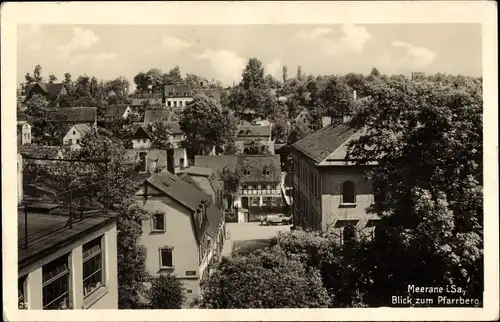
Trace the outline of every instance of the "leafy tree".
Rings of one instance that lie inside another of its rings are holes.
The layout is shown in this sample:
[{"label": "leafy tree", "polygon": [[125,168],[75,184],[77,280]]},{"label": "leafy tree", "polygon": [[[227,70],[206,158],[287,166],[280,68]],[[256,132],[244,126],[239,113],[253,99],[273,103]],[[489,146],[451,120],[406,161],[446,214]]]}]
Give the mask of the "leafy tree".
[{"label": "leafy tree", "polygon": [[163,84],[166,85],[180,85],[184,83],[180,70],[179,66],[176,66],[167,73],[163,75]]},{"label": "leafy tree", "polygon": [[267,146],[263,144],[260,141],[252,140],[251,141],[245,142],[243,148],[244,154],[251,155],[263,155],[268,154],[270,153]]},{"label": "leafy tree", "polygon": [[283,83],[284,85],[287,81],[288,77],[288,68],[285,64],[282,68],[282,77]]},{"label": "leafy tree", "polygon": [[[377,274],[382,277],[375,282],[379,290],[384,287],[386,292],[395,294],[409,284],[424,285],[452,284],[464,288],[470,296],[482,297],[483,237],[483,198],[482,175],[483,171],[482,102],[482,86],[478,79],[468,78],[468,82],[458,87],[421,81],[417,82],[388,80],[388,86],[374,85],[369,88],[370,95],[373,99],[356,114],[352,121],[352,125],[366,130],[362,136],[351,143],[348,150],[348,157],[359,160],[377,160],[379,164],[367,173],[368,178],[380,183],[385,202],[377,204],[373,211],[379,214],[388,228],[388,237],[396,247],[385,249],[380,255],[380,264]],[[384,276],[391,276],[391,283],[382,286],[385,281]]]},{"label": "leafy tree", "polygon": [[299,65],[297,68],[297,75],[296,77],[298,81],[303,81],[304,77],[303,71],[302,70],[302,66]]},{"label": "leafy tree", "polygon": [[41,82],[43,81],[43,77],[41,75],[42,70],[42,66],[40,65],[36,65],[33,72],[33,78],[35,82]]},{"label": "leafy tree", "polygon": [[209,84],[208,80],[204,77],[198,75],[187,73],[185,78],[184,81],[185,85],[189,86],[192,89],[202,88],[206,88]]},{"label": "leafy tree", "polygon": [[212,99],[204,96],[195,96],[192,101],[188,103],[185,109],[181,112],[180,127],[182,131],[186,134],[186,142],[191,155],[202,154],[206,154],[215,147],[221,147],[234,139],[234,135],[236,128],[236,124],[234,120],[231,116],[228,111],[224,110],[221,112],[215,103]]},{"label": "leafy tree", "polygon": [[293,122],[290,130],[287,142],[290,145],[300,140],[309,134],[313,131],[306,125],[300,122]]},{"label": "leafy tree", "polygon": [[370,75],[374,76],[375,77],[380,77],[381,75],[380,71],[375,67],[373,67],[370,73]]},{"label": "leafy tree", "polygon": [[49,77],[49,83],[53,83],[57,81],[57,78],[54,74],[50,74]]},{"label": "leafy tree", "polygon": [[228,155],[235,155],[238,153],[238,149],[234,141],[231,141],[225,145],[223,150],[223,154]]},{"label": "leafy tree", "polygon": [[253,57],[249,59],[249,60],[243,71],[241,84],[244,90],[248,90],[254,88],[260,89],[265,87],[264,70],[262,63],[258,58]]},{"label": "leafy tree", "polygon": [[224,257],[212,275],[202,282],[202,290],[204,295],[201,301],[201,307],[214,309],[227,308],[315,308],[328,307],[330,300],[326,290],[322,285],[320,275],[317,269],[307,267],[298,261],[287,257],[284,251],[278,247],[266,250],[259,250],[248,255],[237,254],[232,257]]},{"label": "leafy tree", "polygon": [[266,87],[273,89],[276,89],[280,87],[281,85],[279,81],[274,77],[272,75],[268,74],[269,75],[266,75],[264,80],[265,80]]},{"label": "leafy tree", "polygon": [[157,121],[149,126],[150,131],[153,137],[151,144],[151,148],[155,148],[159,149],[166,150],[173,147],[170,139],[171,137],[171,128],[166,122]]},{"label": "leafy tree", "polygon": [[168,273],[169,274],[162,274],[158,277],[152,280],[151,284],[151,288],[147,291],[146,296],[149,301],[149,306],[153,309],[181,309],[184,301],[185,301],[185,285],[172,274]]}]

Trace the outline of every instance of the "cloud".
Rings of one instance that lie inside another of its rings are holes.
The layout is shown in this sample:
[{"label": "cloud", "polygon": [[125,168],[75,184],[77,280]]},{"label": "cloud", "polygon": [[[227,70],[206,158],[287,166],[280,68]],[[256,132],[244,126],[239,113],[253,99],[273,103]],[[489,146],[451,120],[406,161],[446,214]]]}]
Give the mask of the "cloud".
[{"label": "cloud", "polygon": [[318,27],[309,32],[302,30],[299,31],[298,36],[300,39],[309,40],[314,40],[322,37],[328,34],[332,31],[330,28],[320,27]]},{"label": "cloud", "polygon": [[77,27],[73,28],[73,37],[70,42],[64,45],[59,46],[59,49],[63,52],[68,54],[75,51],[83,49],[87,49],[99,41],[100,37],[96,36],[94,32],[90,30]]},{"label": "cloud", "polygon": [[372,37],[368,32],[366,27],[349,24],[342,24],[340,30],[342,34],[339,38],[334,38],[334,36],[329,36],[333,29],[322,27],[316,28],[309,32],[301,30],[298,34],[298,38],[307,41],[320,41],[320,43],[314,45],[322,52],[335,55],[352,52],[359,53],[363,50],[365,43],[369,41]]},{"label": "cloud", "polygon": [[161,45],[163,49],[169,52],[176,52],[187,49],[193,46],[195,44],[178,38],[165,36],[167,37],[163,37],[161,41]]},{"label": "cloud", "polygon": [[364,45],[373,37],[367,31],[366,27],[349,24],[343,24],[341,27],[341,31],[343,35],[338,39],[332,40],[330,39],[324,43],[323,47],[328,53],[333,54],[340,54],[353,52],[356,53],[360,53],[363,49]]},{"label": "cloud", "polygon": [[402,57],[395,59],[395,64],[414,68],[425,69],[435,60],[436,54],[430,50],[424,47],[417,46],[413,44],[400,41],[395,41],[390,44],[394,47],[399,48],[404,48],[404,54]]},{"label": "cloud", "polygon": [[[41,37],[42,31],[42,25],[29,25],[27,26],[20,26],[18,29],[18,37],[20,42],[26,45],[27,48],[33,51],[36,51],[41,49],[43,45],[43,38]],[[44,41],[47,42],[47,39]]]},{"label": "cloud", "polygon": [[234,81],[238,81],[241,79],[241,75],[246,63],[246,60],[240,57],[235,53],[231,51],[227,50],[214,50],[208,49],[200,54],[196,53],[192,54],[193,58],[197,60],[207,60],[213,70],[217,75],[219,80],[226,85],[230,84]]},{"label": "cloud", "polygon": [[283,61],[278,59],[276,60],[275,60],[265,66],[265,73],[268,74],[269,74],[278,79],[280,79],[282,75]]}]

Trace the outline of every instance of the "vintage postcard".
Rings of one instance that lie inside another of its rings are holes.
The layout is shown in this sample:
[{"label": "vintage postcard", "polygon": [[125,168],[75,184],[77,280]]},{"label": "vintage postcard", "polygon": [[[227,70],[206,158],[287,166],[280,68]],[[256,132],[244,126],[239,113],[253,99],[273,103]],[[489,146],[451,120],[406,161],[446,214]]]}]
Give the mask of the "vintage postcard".
[{"label": "vintage postcard", "polygon": [[8,321],[175,321],[496,320],[499,315],[498,210],[498,153],[497,30],[496,3],[484,1],[370,2],[227,2],[7,3],[2,6],[2,214],[4,319]]}]

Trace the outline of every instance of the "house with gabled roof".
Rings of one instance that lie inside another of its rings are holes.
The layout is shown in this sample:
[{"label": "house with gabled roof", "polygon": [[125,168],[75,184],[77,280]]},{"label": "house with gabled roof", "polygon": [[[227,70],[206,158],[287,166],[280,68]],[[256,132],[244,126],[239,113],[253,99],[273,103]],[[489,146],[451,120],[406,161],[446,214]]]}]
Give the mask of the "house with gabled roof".
[{"label": "house with gabled roof", "polygon": [[336,230],[341,235],[347,238],[352,238],[356,231],[363,231],[369,235],[374,233],[379,218],[375,215],[369,214],[368,210],[376,203],[380,201],[383,195],[375,192],[380,190],[374,188],[374,184],[366,178],[365,173],[367,167],[374,166],[374,161],[363,166],[355,164],[355,160],[346,160],[347,147],[350,142],[360,136],[364,132],[350,127],[347,116],[338,118],[333,118],[330,124],[294,143],[291,148],[293,161],[293,203],[294,225],[307,229],[318,230]]},{"label": "house with gabled roof", "polygon": [[283,204],[281,189],[281,168],[280,155],[197,155],[195,158],[195,166],[217,169],[220,171],[226,170],[240,174],[239,186],[235,195],[229,206],[238,210],[238,221],[241,222],[259,220],[260,215],[264,213],[281,213]]},{"label": "house with gabled roof", "polygon": [[153,175],[145,180],[141,188],[136,194],[136,201],[145,209],[151,213],[151,217],[143,220],[143,233],[139,242],[147,248],[146,269],[150,276],[154,277],[166,273],[173,273],[186,287],[186,296],[185,307],[201,295],[200,282],[210,271],[211,265],[216,263],[220,259],[225,235],[223,212],[214,205],[210,196],[199,187],[189,182],[186,178],[182,179],[171,172],[165,171]]},{"label": "house with gabled roof", "polygon": [[247,154],[249,152],[245,150],[245,145],[253,141],[261,144],[266,147],[268,153],[273,154],[275,150],[274,145],[274,141],[272,138],[272,125],[268,125],[264,126],[260,125],[250,125],[246,124],[244,125],[238,125],[235,135],[235,144],[239,153]]},{"label": "house with gabled roof", "polygon": [[192,101],[195,93],[189,86],[183,85],[165,85],[163,91],[163,98],[166,107],[178,108],[183,109],[187,106],[188,103]]},{"label": "house with gabled roof", "polygon": [[80,123],[72,126],[63,138],[63,144],[65,145],[69,145],[73,151],[74,150],[78,149],[82,146],[80,146],[81,141],[86,135],[92,131],[92,128],[88,125],[84,123]]},{"label": "house with gabled roof", "polygon": [[111,105],[107,107],[105,114],[103,116],[104,121],[111,121],[121,119],[125,119],[133,112],[129,104],[114,104],[116,105]]},{"label": "house with gabled roof", "polygon": [[51,103],[57,103],[61,96],[68,95],[69,91],[65,83],[52,83],[38,82],[36,83],[32,83],[27,85],[25,89],[26,99],[30,99],[35,93],[39,94],[43,96]]},{"label": "house with gabled roof", "polygon": [[31,124],[26,121],[17,121],[17,142],[18,146],[24,145],[31,144],[32,138],[31,128]]}]

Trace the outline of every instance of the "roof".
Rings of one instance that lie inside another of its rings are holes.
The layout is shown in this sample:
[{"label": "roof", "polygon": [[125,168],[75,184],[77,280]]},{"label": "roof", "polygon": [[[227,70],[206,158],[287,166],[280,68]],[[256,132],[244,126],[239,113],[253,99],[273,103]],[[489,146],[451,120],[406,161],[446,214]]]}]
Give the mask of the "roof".
[{"label": "roof", "polygon": [[75,124],[73,127],[77,130],[82,134],[84,135],[92,131],[91,127],[86,124]]},{"label": "roof", "polygon": [[203,190],[190,175],[186,173],[181,173],[183,174],[179,174],[179,178],[180,178],[186,182],[193,186],[200,191],[204,191]]},{"label": "roof", "polygon": [[271,134],[271,126],[249,125],[239,125],[236,132],[236,136],[239,137],[269,137]]},{"label": "roof", "polygon": [[218,228],[222,221],[223,217],[223,212],[215,207],[211,206],[212,207],[207,208],[207,213],[208,225],[206,229],[206,232],[210,237],[215,238],[217,233]]},{"label": "roof", "polygon": [[[200,157],[198,154],[195,158],[195,166],[202,166],[221,170],[227,167],[230,171],[241,170],[247,170],[251,173],[242,176],[241,182],[280,182],[281,178],[281,170],[280,155],[217,155],[213,156],[201,155]],[[270,170],[268,175],[264,170]]]},{"label": "roof", "polygon": [[43,158],[44,157],[53,158],[57,157],[61,149],[59,146],[43,146],[31,145],[28,145],[24,146],[20,146],[18,147],[18,151],[22,156],[35,157]]},{"label": "roof", "polygon": [[128,108],[129,108],[128,104],[120,104],[116,105],[112,105],[108,107],[104,116],[104,118],[116,118],[123,117],[124,114],[127,109]]},{"label": "roof", "polygon": [[66,122],[91,123],[95,122],[97,111],[97,107],[65,107],[63,108],[59,108],[55,110],[51,110],[47,111],[46,116],[46,120],[49,122],[57,122],[61,121]]},{"label": "roof", "polygon": [[53,100],[57,99],[57,98],[65,84],[63,83],[50,83],[38,82],[40,83],[36,83],[28,84],[26,87],[26,93],[30,94],[31,90],[37,85],[41,88],[44,93],[49,96],[49,100]]},{"label": "roof", "polygon": [[295,149],[299,151],[317,163],[321,162],[338,148],[346,141],[358,131],[352,128],[347,123],[338,123],[326,126],[296,142],[291,146]]},{"label": "roof", "polygon": [[160,98],[133,98],[131,104],[133,106],[140,106],[144,104],[146,101],[149,105],[153,106],[154,105],[163,105],[162,99]]},{"label": "roof", "polygon": [[193,93],[190,87],[185,85],[165,85],[164,89],[164,93],[166,97],[173,97],[186,96],[188,97],[193,95]]},{"label": "roof", "polygon": [[197,94],[204,95],[208,97],[211,97],[216,103],[220,104],[221,102],[221,90],[219,89],[196,89],[195,91]]},{"label": "roof", "polygon": [[25,120],[22,121],[17,121],[17,126],[20,126],[21,127],[25,125],[25,124],[29,124],[30,123]]},{"label": "roof", "polygon": [[[19,268],[25,267],[31,263],[52,253],[59,249],[61,245],[66,243],[71,240],[79,239],[86,235],[107,224],[115,221],[114,215],[104,215],[98,212],[89,213],[85,214],[82,220],[76,219],[72,222],[72,227],[66,226],[70,215],[55,205],[40,204],[33,210],[29,210],[27,215],[28,221],[25,220],[24,208],[18,209],[18,260]],[[28,247],[23,247],[27,235]],[[28,234],[25,235],[25,228],[27,227]]]},{"label": "roof", "polygon": [[[147,153],[146,157],[149,163],[152,161],[156,161],[156,165],[154,169],[149,169],[150,173],[153,173],[164,170],[167,166],[167,154],[166,150],[156,149],[141,150],[133,149],[125,149],[125,153],[124,157],[127,163],[134,163],[139,162],[139,153]],[[176,168],[179,167],[179,160],[185,157],[185,148],[174,148],[174,164]]]},{"label": "roof", "polygon": [[197,166],[190,166],[185,168],[179,172],[190,174],[188,175],[197,175],[204,176],[208,177],[213,174],[215,170],[212,168]]},{"label": "roof", "polygon": [[152,123],[156,121],[165,121],[170,122],[175,121],[179,121],[179,117],[171,109],[150,109],[145,111],[144,120],[144,124],[148,124]]},{"label": "roof", "polygon": [[195,188],[191,185],[177,176],[167,171],[164,172],[156,173],[146,180],[149,183],[192,211],[196,211],[201,205],[202,201],[206,200],[207,196],[205,193]]},{"label": "roof", "polygon": [[146,126],[139,126],[132,136],[132,139],[138,139],[146,138],[153,139],[153,137],[149,130]]},{"label": "roof", "polygon": [[166,126],[167,126],[171,133],[172,134],[181,134],[185,133],[181,130],[180,125],[181,124],[177,121],[168,121],[170,122],[165,122]]}]

